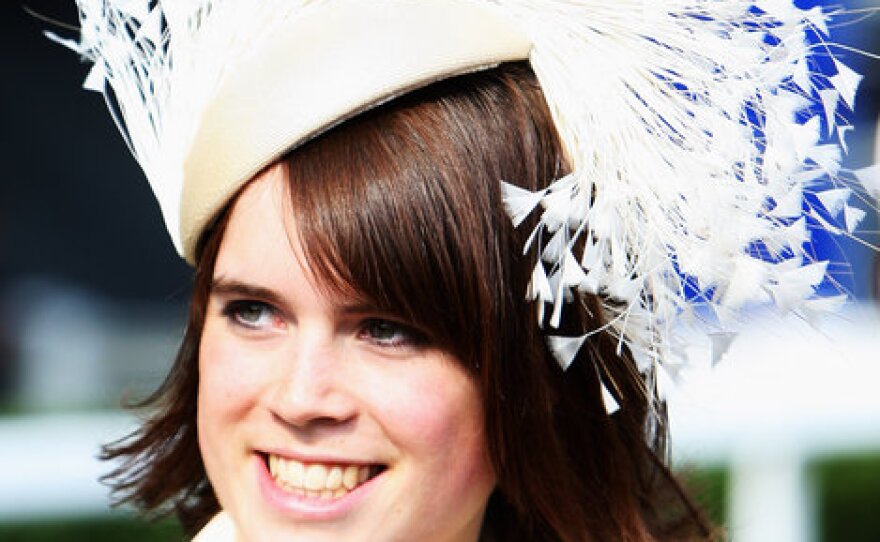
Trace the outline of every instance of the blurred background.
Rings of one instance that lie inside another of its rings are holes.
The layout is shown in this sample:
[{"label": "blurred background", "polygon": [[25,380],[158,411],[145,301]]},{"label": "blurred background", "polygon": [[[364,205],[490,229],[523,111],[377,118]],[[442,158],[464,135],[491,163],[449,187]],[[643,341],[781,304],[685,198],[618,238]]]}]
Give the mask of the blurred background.
[{"label": "blurred background", "polygon": [[[134,417],[119,406],[142,398],[161,382],[181,337],[191,282],[190,270],[174,253],[146,181],[122,142],[100,96],[80,89],[88,68],[69,51],[43,38],[42,31],[50,28],[67,37],[75,34],[26,11],[66,24],[76,24],[75,10],[69,2],[33,0],[0,2],[0,128],[4,177],[0,183],[0,541],[85,540],[172,540],[182,538],[173,521],[148,522],[134,518],[130,510],[110,508],[108,492],[97,479],[110,468],[95,459],[100,444],[121,437],[134,426]],[[670,395],[673,459],[715,521],[728,529],[734,541],[880,541],[880,398],[880,324],[876,300],[878,275],[876,255],[859,242],[821,239],[820,250],[847,264],[835,267],[835,275],[858,303],[818,330],[797,322],[777,328],[759,324],[739,339],[714,370],[695,371]],[[835,49],[849,65],[866,76],[859,93],[846,166],[855,170],[872,164],[880,99],[880,61]],[[880,0],[850,0],[833,4],[855,12],[832,21],[832,40],[850,47],[880,53],[880,15],[857,15],[856,10],[880,7]],[[877,215],[872,211],[860,228],[864,239],[877,245]]]}]

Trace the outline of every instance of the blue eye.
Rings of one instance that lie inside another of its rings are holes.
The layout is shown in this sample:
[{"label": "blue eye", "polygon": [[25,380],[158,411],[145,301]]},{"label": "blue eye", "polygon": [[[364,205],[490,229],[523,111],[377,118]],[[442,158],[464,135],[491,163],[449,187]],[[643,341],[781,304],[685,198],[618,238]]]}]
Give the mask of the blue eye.
[{"label": "blue eye", "polygon": [[251,300],[238,300],[229,302],[224,308],[223,313],[229,320],[235,324],[251,329],[262,329],[275,326],[278,322],[279,316],[276,309],[263,302]]},{"label": "blue eye", "polygon": [[372,318],[365,321],[362,326],[360,333],[361,338],[380,346],[396,347],[403,346],[416,346],[423,345],[426,341],[425,335],[405,325],[389,320]]}]

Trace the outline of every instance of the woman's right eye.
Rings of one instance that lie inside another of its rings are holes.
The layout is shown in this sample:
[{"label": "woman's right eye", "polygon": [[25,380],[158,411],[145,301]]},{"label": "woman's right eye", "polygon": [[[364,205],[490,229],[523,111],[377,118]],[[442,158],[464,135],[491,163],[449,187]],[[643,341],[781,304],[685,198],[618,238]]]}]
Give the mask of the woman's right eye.
[{"label": "woman's right eye", "polygon": [[267,303],[253,300],[238,300],[227,303],[223,310],[223,314],[234,324],[250,329],[258,330],[284,327],[283,319],[276,309]]}]

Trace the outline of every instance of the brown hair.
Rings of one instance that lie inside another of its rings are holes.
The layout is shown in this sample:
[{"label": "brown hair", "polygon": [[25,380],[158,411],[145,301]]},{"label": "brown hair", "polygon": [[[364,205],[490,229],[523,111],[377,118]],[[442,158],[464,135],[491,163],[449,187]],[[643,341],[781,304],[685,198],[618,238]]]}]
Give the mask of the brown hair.
[{"label": "brown hair", "polygon": [[[500,180],[535,191],[568,171],[553,122],[533,73],[523,64],[509,64],[496,69],[436,83],[348,121],[286,156],[291,210],[310,266],[328,289],[358,296],[428,332],[434,344],[451,352],[470,369],[481,386],[489,451],[498,482],[485,517],[483,540],[585,541],[594,540],[709,539],[710,531],[666,469],[662,410],[652,415],[645,383],[628,352],[616,353],[617,341],[601,332],[582,348],[571,367],[563,374],[546,346],[544,333],[536,324],[536,307],[523,299],[536,259],[521,252],[536,217],[515,229],[503,208]],[[134,435],[105,449],[105,458],[123,458],[123,464],[109,476],[122,499],[152,511],[172,504],[188,532],[201,527],[218,508],[199,455],[196,434],[197,353],[214,264],[229,213],[223,213],[202,239],[188,329],[173,370],[161,388],[144,403],[155,412]],[[566,307],[561,328],[553,333],[579,334],[602,325],[601,300],[589,295]],[[607,415],[601,396],[601,379],[609,384],[622,408],[612,416]]]}]

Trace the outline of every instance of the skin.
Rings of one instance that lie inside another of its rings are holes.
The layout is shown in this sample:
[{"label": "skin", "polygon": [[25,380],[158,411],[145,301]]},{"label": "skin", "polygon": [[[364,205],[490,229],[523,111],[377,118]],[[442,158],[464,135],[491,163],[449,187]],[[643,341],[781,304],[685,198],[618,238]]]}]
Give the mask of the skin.
[{"label": "skin", "polygon": [[[208,476],[224,511],[234,520],[240,540],[477,541],[486,503],[496,481],[487,455],[482,406],[476,382],[454,357],[432,346],[423,334],[355,299],[340,299],[325,292],[305,264],[293,219],[285,208],[284,170],[274,166],[256,178],[237,200],[219,251],[200,351],[198,409],[199,442]],[[318,506],[318,512],[294,499],[292,508],[279,507],[260,485],[260,475],[268,452],[304,461],[383,466],[384,471],[344,499],[344,505]]]}]

